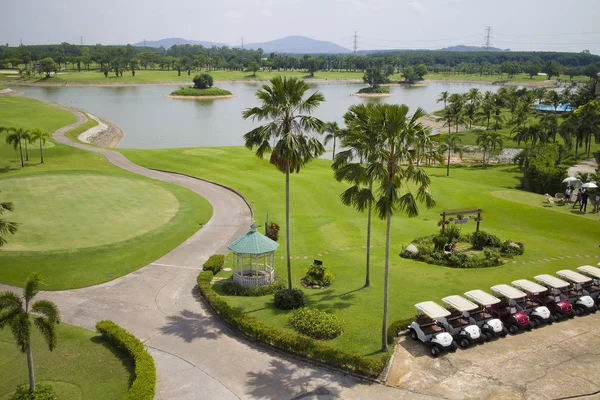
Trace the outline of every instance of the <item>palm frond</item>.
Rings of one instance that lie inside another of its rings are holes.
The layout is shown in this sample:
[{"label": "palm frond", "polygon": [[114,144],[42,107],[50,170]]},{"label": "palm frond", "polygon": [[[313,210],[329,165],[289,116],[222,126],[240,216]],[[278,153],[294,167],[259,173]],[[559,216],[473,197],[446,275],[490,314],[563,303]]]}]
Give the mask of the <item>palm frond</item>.
[{"label": "palm frond", "polygon": [[30,274],[26,282],[25,286],[23,290],[23,297],[27,302],[37,295],[39,291],[39,287],[42,283],[41,274],[38,272],[34,272]]},{"label": "palm frond", "polygon": [[39,300],[32,305],[31,312],[43,315],[50,322],[55,324],[60,323],[60,314],[58,309],[56,305],[52,302],[48,300]]},{"label": "palm frond", "polygon": [[34,317],[34,324],[38,329],[41,333],[48,346],[49,350],[52,351],[56,347],[57,339],[56,335],[55,324],[49,320],[43,317]]},{"label": "palm frond", "polygon": [[27,351],[27,347],[30,339],[31,323],[26,313],[22,312],[17,314],[10,323],[11,330],[19,348],[24,354]]}]

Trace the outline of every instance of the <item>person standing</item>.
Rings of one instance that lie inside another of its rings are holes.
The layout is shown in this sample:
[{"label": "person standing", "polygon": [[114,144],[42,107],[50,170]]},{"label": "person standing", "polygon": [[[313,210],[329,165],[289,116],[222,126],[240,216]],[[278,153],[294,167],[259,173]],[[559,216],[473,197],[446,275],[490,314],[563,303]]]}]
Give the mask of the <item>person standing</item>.
[{"label": "person standing", "polygon": [[573,189],[571,185],[568,185],[565,191],[565,200],[567,204],[571,202],[570,201]]},{"label": "person standing", "polygon": [[574,208],[579,204],[581,204],[581,197],[583,188],[579,188],[576,195],[576,199],[572,207],[573,208]]},{"label": "person standing", "polygon": [[587,192],[587,190],[584,190],[581,195],[581,200],[580,211],[582,211],[582,208],[584,213],[586,212],[587,204],[589,196],[589,195]]},{"label": "person standing", "polygon": [[596,193],[595,200],[594,212],[599,212],[600,210],[600,191],[599,191]]}]

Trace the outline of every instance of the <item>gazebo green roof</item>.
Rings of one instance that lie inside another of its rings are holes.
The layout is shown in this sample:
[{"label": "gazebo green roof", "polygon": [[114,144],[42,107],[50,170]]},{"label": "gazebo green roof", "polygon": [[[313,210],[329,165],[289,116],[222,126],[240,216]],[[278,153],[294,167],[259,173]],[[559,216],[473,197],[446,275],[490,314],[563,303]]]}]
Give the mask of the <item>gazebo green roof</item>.
[{"label": "gazebo green roof", "polygon": [[267,237],[256,230],[256,227],[253,223],[250,228],[250,231],[243,236],[233,241],[228,247],[232,252],[239,254],[261,254],[274,252],[279,247],[279,243]]}]

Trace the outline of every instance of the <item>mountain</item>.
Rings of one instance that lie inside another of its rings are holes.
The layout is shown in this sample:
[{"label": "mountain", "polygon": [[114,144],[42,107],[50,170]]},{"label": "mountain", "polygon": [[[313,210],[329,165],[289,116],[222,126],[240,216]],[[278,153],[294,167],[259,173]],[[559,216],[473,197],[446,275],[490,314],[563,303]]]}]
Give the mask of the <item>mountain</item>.
[{"label": "mountain", "polygon": [[283,38],[261,43],[251,43],[243,46],[244,48],[255,49],[262,48],[266,54],[273,52],[278,53],[312,54],[331,54],[348,53],[351,51],[330,41],[321,41],[302,36],[289,36]]},{"label": "mountain", "polygon": [[226,46],[227,44],[204,41],[189,40],[181,38],[167,38],[154,41],[144,41],[133,44],[133,46],[142,47],[146,46],[156,48],[163,47],[167,49],[174,45],[184,44],[201,45],[209,48],[215,46],[219,47]]},{"label": "mountain", "polygon": [[440,49],[440,51],[461,52],[469,52],[484,51],[501,52],[510,51],[510,49],[503,49],[492,47],[486,50],[487,49],[483,46],[475,46],[459,45],[455,45]]}]

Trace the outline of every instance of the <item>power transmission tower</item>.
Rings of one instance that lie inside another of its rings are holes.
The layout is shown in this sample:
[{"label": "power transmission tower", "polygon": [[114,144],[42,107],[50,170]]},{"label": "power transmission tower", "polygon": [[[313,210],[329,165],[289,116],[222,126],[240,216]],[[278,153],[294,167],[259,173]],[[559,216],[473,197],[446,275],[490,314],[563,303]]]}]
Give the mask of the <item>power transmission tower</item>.
[{"label": "power transmission tower", "polygon": [[83,45],[83,38],[84,37],[80,36],[80,44]]},{"label": "power transmission tower", "polygon": [[241,41],[241,48],[243,51],[244,47],[244,39],[242,36]]},{"label": "power transmission tower", "polygon": [[353,46],[354,54],[356,54],[357,50],[357,31],[354,31],[354,35]]},{"label": "power transmission tower", "polygon": [[485,42],[484,47],[485,45],[485,49],[487,52],[492,45],[491,42],[490,42],[493,37],[494,36],[491,36],[492,31],[492,27],[490,26],[488,26],[485,28],[486,34],[484,37]]}]

